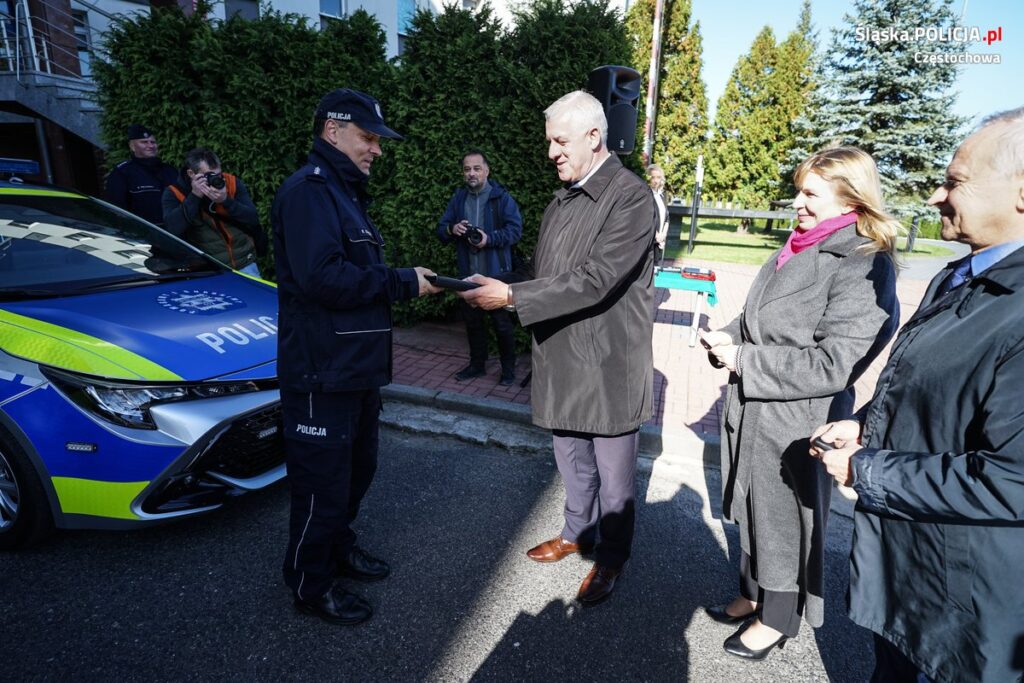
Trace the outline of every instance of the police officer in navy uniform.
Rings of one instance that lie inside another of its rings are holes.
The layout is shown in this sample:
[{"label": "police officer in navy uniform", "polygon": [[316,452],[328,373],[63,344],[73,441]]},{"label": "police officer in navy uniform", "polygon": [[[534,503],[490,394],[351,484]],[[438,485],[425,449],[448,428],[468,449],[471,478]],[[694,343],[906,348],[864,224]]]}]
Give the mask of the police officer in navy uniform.
[{"label": "police officer in navy uniform", "polygon": [[306,164],[285,181],[277,193],[271,212],[279,299],[279,350],[278,361],[288,473],[291,486],[290,534],[283,569],[286,584],[292,589],[297,609],[332,623],[355,625],[371,617],[373,608],[362,598],[333,583],[338,576],[364,581],[382,580],[390,574],[389,566],[357,546],[352,524],[376,470],[378,444],[379,388],[392,380],[391,303],[441,291],[424,280],[433,272],[424,268],[391,268],[384,263],[383,239],[368,215],[367,183],[372,162],[381,155],[380,138],[403,139],[385,124],[378,101],[363,92],[341,88],[325,95],[315,112],[313,145]]},{"label": "police officer in navy uniform", "polygon": [[163,226],[163,210],[161,200],[164,189],[176,181],[178,173],[174,167],[158,158],[158,145],[154,135],[146,126],[134,124],[127,127],[127,138],[132,157],[116,166],[107,177],[104,199],[156,225]]}]

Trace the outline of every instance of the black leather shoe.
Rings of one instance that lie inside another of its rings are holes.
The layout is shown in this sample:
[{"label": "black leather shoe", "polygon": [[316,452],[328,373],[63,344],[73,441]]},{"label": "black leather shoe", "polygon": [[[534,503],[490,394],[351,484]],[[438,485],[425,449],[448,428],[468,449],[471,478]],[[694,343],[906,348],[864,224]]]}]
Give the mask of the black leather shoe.
[{"label": "black leather shoe", "polygon": [[455,374],[455,379],[458,381],[464,381],[485,375],[485,368],[470,365]]},{"label": "black leather shoe", "polygon": [[373,582],[387,578],[390,573],[390,567],[385,561],[375,558],[356,546],[350,552],[345,560],[338,564],[338,575],[365,582]]},{"label": "black leather shoe", "polygon": [[726,611],[726,605],[713,606],[705,607],[705,613],[715,621],[720,623],[732,625],[739,624],[752,617],[757,613],[756,609],[746,614],[737,616],[730,615]]},{"label": "black leather shoe", "polygon": [[579,588],[577,599],[585,608],[601,603],[611,595],[617,579],[622,573],[621,568],[612,568],[595,563]]},{"label": "black leather shoe", "polygon": [[330,623],[340,625],[356,625],[364,622],[371,618],[373,611],[370,605],[362,598],[339,587],[334,587],[325,594],[314,600],[303,600],[296,595],[294,605],[299,611],[319,618]]},{"label": "black leather shoe", "polygon": [[777,647],[781,650],[787,640],[787,636],[783,635],[779,637],[776,641],[761,649],[755,650],[751,649],[744,645],[741,639],[742,634],[755,622],[751,619],[725,641],[723,646],[726,652],[741,658],[753,661],[760,661],[766,658],[770,651]]},{"label": "black leather shoe", "polygon": [[511,386],[515,384],[515,376],[514,369],[503,369],[500,377],[499,384],[503,386]]}]

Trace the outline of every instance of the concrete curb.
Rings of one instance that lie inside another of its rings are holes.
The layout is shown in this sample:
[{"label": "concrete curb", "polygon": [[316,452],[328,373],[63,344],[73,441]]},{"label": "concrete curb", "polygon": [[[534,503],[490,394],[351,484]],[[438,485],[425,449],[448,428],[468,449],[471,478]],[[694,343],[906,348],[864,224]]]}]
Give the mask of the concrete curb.
[{"label": "concrete curb", "polygon": [[[404,385],[392,384],[382,389],[382,396],[386,400],[432,408],[486,418],[502,420],[514,424],[526,426],[550,438],[550,431],[534,427],[529,406],[470,396],[444,391]],[[640,450],[642,455],[651,458],[656,458],[667,454],[682,457],[689,457],[698,462],[717,465],[718,437],[702,439],[690,430],[667,429],[644,424],[640,431]],[[706,453],[709,449],[715,460],[709,463]]]},{"label": "concrete curb", "polygon": [[[468,442],[503,447],[514,454],[529,455],[543,455],[551,452],[551,432],[533,425],[529,406],[460,394],[452,392],[398,384],[391,384],[381,389],[382,398],[387,402],[380,422],[393,428],[408,432],[449,436]],[[676,429],[645,425],[640,429],[640,468],[649,472],[657,460],[660,465],[698,466],[720,470],[720,443],[717,437],[702,439],[689,429]],[[853,514],[853,503],[836,493],[832,498],[831,512],[850,518]]]}]

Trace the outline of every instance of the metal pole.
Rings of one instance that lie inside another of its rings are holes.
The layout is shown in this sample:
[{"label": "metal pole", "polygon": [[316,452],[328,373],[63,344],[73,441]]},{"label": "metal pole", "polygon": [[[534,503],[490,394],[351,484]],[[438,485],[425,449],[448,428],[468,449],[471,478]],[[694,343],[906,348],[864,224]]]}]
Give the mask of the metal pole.
[{"label": "metal pole", "polygon": [[30,54],[32,58],[32,67],[35,72],[40,71],[39,61],[35,43],[34,31],[32,25],[31,17],[27,0],[24,0],[20,3],[23,7],[24,20],[25,24],[28,42],[30,49]]},{"label": "metal pole", "polygon": [[[656,270],[662,270],[664,266],[664,262],[667,250],[668,242],[668,228],[666,231],[665,248],[661,252],[660,259]],[[665,209],[666,220],[671,226],[671,214],[669,213],[667,203]]]},{"label": "metal pole", "polygon": [[687,254],[691,254],[693,250],[696,232],[699,207],[704,174],[703,155],[698,156],[696,172],[696,180],[691,210],[689,236],[687,250]]},{"label": "metal pole", "polygon": [[54,182],[51,162],[42,120],[36,117],[35,122],[36,137],[40,155],[42,171],[46,178],[46,182],[50,184]]},{"label": "metal pole", "polygon": [[657,101],[657,92],[659,79],[661,42],[661,23],[664,4],[664,0],[656,0],[652,39],[651,58],[650,62],[648,91],[645,110],[644,143],[642,158],[645,166],[651,162],[653,147],[654,126]]},{"label": "metal pole", "polygon": [[915,245],[916,238],[919,228],[920,217],[918,215],[913,219],[911,228],[909,232],[904,251],[906,253],[912,253]]}]

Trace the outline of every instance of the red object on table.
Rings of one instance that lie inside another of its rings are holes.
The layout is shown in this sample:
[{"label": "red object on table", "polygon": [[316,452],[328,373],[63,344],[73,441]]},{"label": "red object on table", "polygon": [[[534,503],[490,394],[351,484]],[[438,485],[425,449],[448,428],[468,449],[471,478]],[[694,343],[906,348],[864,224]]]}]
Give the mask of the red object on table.
[{"label": "red object on table", "polygon": [[682,277],[701,280],[714,281],[716,280],[716,276],[713,270],[701,268],[683,268],[681,273]]}]

